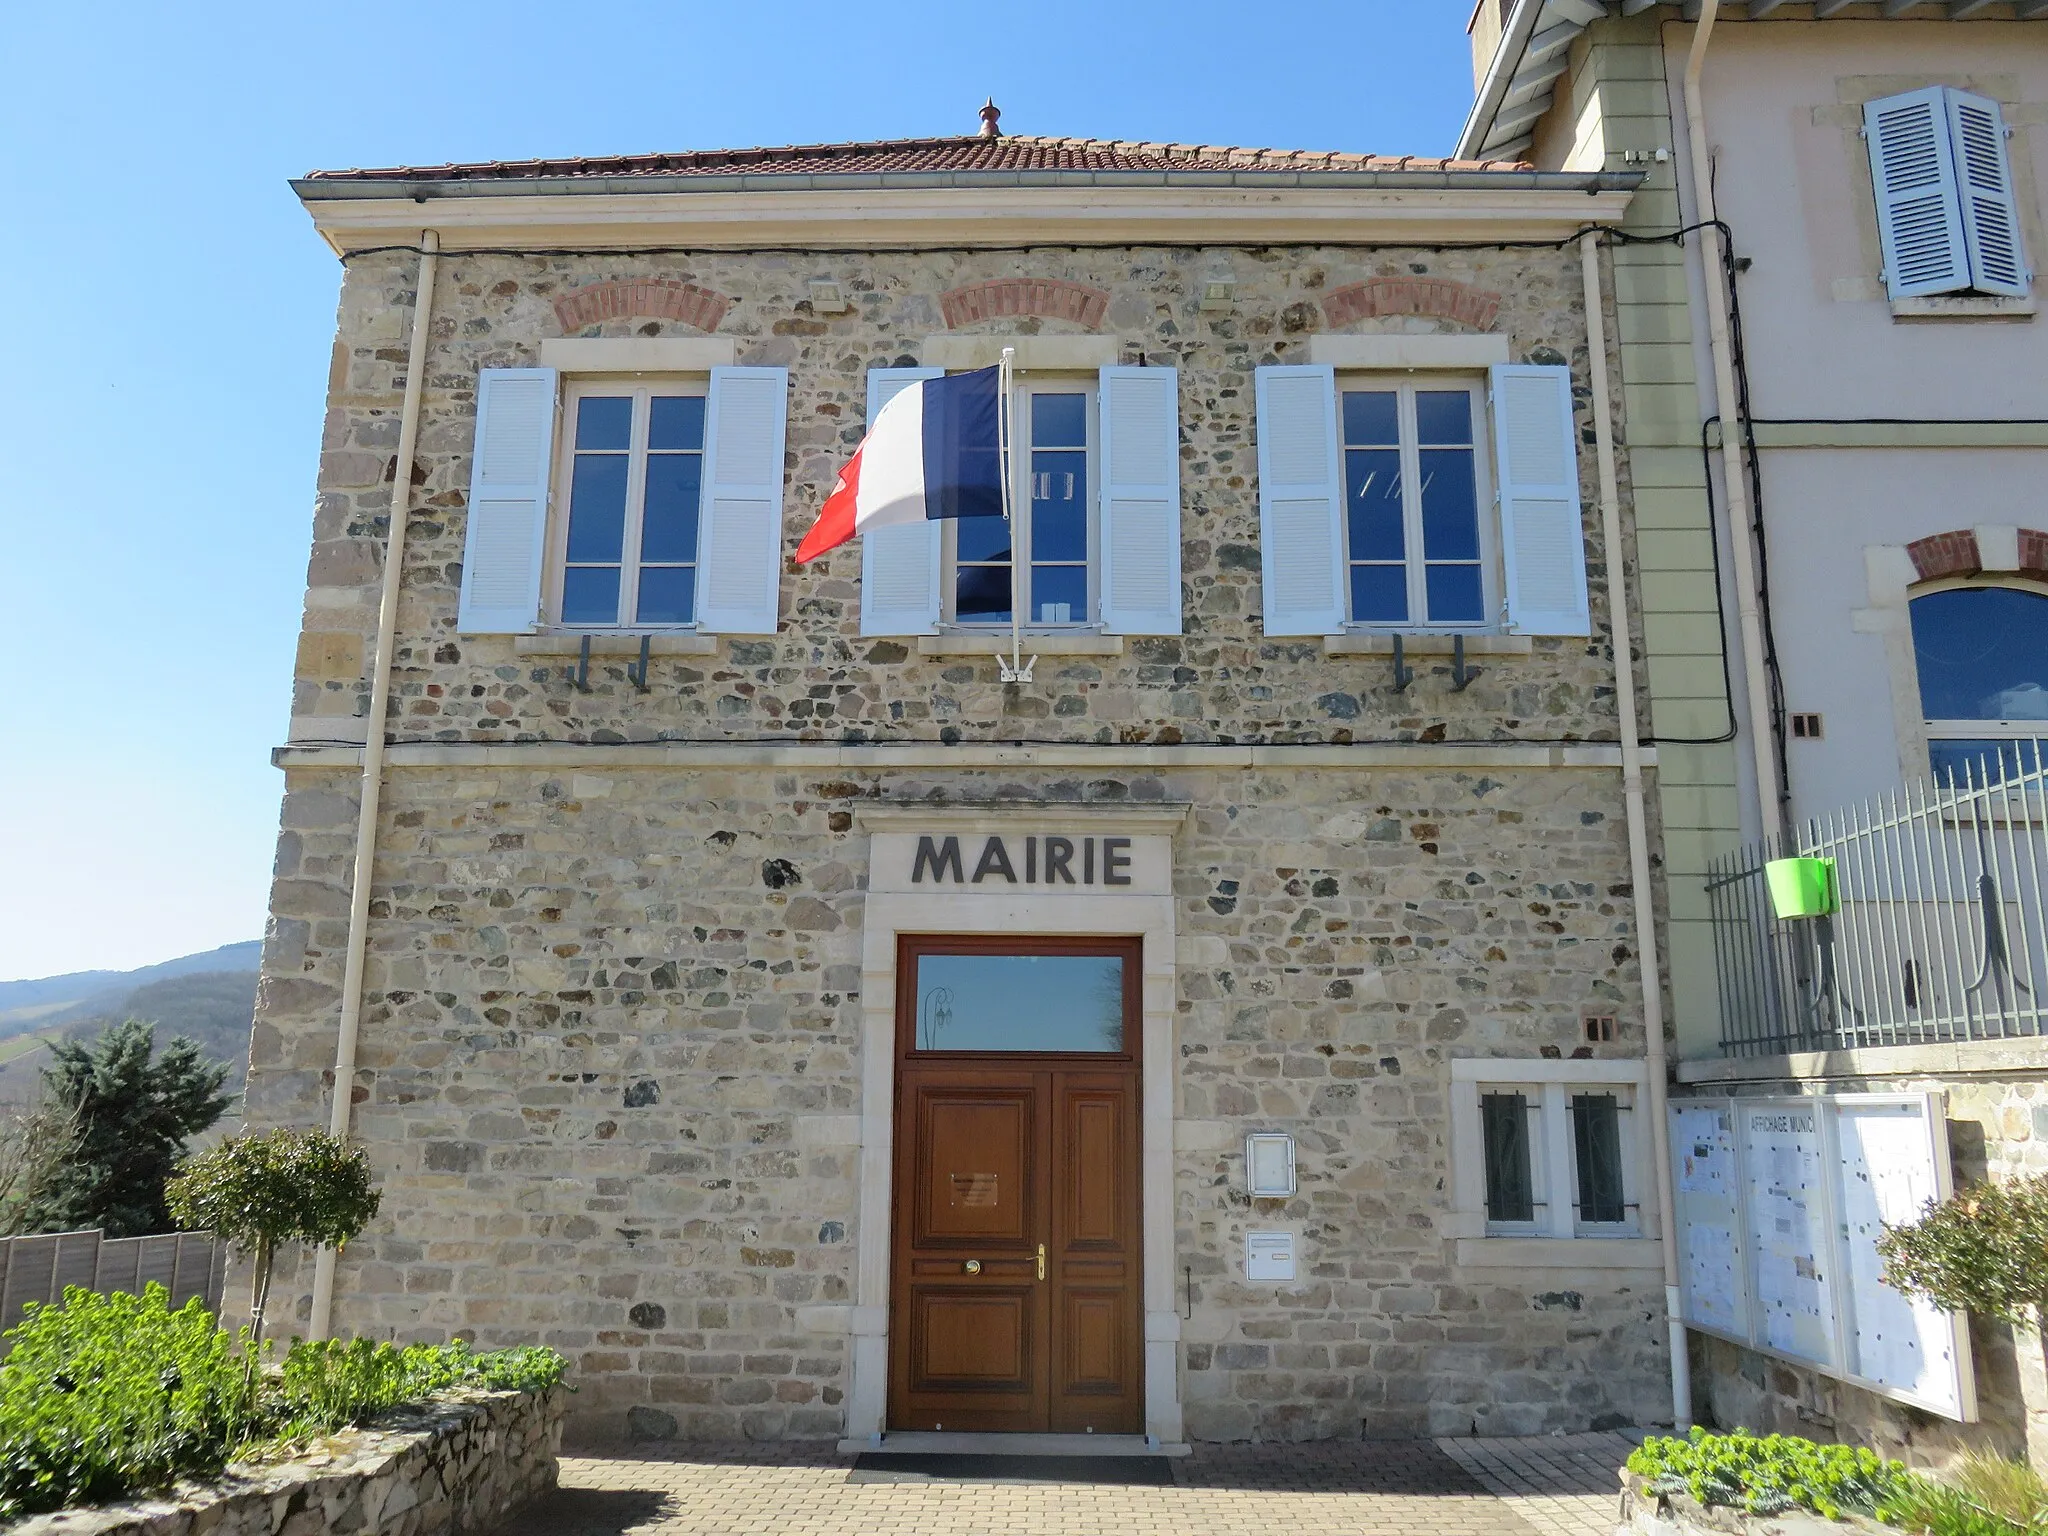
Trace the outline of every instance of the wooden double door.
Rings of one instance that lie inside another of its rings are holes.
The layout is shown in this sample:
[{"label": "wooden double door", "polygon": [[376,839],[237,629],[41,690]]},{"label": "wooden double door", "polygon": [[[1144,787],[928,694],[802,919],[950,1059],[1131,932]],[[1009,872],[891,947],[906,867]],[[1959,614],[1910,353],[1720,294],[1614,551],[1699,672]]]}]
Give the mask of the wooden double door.
[{"label": "wooden double door", "polygon": [[[1000,1016],[980,1036],[1003,1044],[1072,1043],[1076,1030],[1054,1020],[1034,1030],[1034,1008],[1068,1009],[1078,995],[1070,980],[1032,989],[1029,970],[984,965],[979,974],[1008,995],[973,1000],[960,987],[924,987],[921,1013],[916,979],[923,957],[1017,954],[1021,941],[907,939],[898,1066],[889,1426],[896,1430],[1134,1433],[1143,1429],[1140,1154],[1136,942],[1076,941],[1088,956],[1117,955],[1119,977],[1100,964],[1091,984],[1101,991],[1114,979],[1125,1050],[1056,1051],[949,1049],[948,1030],[930,1028],[932,994],[951,990],[953,1015]],[[1079,997],[1082,1011],[1108,1008],[1100,998]],[[1042,955],[1074,954],[1042,940]],[[972,978],[972,964],[949,973]]]}]

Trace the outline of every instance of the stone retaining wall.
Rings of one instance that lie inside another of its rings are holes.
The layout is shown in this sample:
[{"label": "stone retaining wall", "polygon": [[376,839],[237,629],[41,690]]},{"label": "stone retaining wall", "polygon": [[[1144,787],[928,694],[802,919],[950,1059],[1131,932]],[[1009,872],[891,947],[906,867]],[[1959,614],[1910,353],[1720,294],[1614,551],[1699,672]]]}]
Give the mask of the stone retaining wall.
[{"label": "stone retaining wall", "polygon": [[173,1495],[109,1507],[36,1516],[12,1528],[20,1536],[338,1536],[452,1536],[491,1531],[501,1520],[556,1485],[566,1388],[543,1393],[484,1393],[391,1417],[377,1428],[347,1431],[327,1438],[293,1459],[273,1464],[239,1464],[218,1484],[181,1486]]}]

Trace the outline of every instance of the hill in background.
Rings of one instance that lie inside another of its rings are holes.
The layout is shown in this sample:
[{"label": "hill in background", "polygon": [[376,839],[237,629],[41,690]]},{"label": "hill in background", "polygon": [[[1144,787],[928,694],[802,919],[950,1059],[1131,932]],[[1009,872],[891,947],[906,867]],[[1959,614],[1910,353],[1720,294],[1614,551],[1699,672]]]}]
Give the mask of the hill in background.
[{"label": "hill in background", "polygon": [[155,1022],[158,1047],[180,1034],[195,1040],[206,1054],[231,1066],[228,1088],[239,1093],[245,1080],[261,942],[250,941],[128,972],[86,972],[35,981],[0,983],[0,1103],[24,1104],[33,1101],[40,1089],[42,1069],[49,1064],[48,1045],[61,1038],[91,1038],[110,1022],[136,1016]]}]

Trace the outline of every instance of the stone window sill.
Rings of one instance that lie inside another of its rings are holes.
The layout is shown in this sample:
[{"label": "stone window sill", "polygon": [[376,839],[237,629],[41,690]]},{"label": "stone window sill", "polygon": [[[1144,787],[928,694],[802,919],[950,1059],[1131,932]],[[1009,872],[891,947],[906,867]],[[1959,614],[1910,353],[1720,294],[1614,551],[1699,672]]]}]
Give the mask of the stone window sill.
[{"label": "stone window sill", "polygon": [[1485,1237],[1457,1239],[1455,1263],[1462,1268],[1621,1270],[1662,1270],[1661,1244],[1654,1238],[1594,1238]]},{"label": "stone window sill", "polygon": [[[694,632],[650,632],[650,655],[655,656],[682,656],[715,655],[719,648],[719,636]],[[515,637],[515,654],[519,656],[579,656],[586,632],[552,631]],[[601,633],[591,632],[590,654],[594,657],[624,657],[638,659],[643,634],[637,632]]]},{"label": "stone window sill", "polygon": [[[1323,637],[1324,655],[1330,658],[1392,656],[1395,637],[1390,631],[1332,633]],[[1533,649],[1532,637],[1525,635],[1497,634],[1467,634],[1463,636],[1466,657],[1529,655]],[[1457,636],[1449,633],[1404,633],[1400,636],[1405,656],[1452,655]]]},{"label": "stone window sill", "polygon": [[1930,295],[1892,300],[1890,306],[1894,320],[2021,319],[2030,318],[2037,313],[2037,302],[2033,293],[2022,296],[1981,295]]},{"label": "stone window sill", "polygon": [[[1021,640],[1025,655],[1056,656],[1122,656],[1126,650],[1125,636],[1098,633],[1046,632],[1034,633],[1026,629]],[[1012,635],[1006,630],[992,633],[968,633],[953,631],[918,637],[918,653],[925,657],[1010,655],[1012,648]]]}]

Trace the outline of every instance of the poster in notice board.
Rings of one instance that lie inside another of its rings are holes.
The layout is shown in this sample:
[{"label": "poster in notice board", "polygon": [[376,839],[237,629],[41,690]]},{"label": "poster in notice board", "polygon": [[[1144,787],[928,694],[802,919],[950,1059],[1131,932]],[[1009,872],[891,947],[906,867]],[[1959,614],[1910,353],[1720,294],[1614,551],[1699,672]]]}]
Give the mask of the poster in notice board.
[{"label": "poster in notice board", "polygon": [[1949,1193],[1945,1120],[1940,1097],[1926,1094],[1850,1094],[1763,1100],[1683,1099],[1670,1101],[1669,1127],[1681,1270],[1682,1315],[1689,1325],[1822,1370],[1885,1395],[1960,1420],[1976,1417],[1967,1329],[1960,1318],[1884,1286],[1876,1244],[1885,1224],[1911,1220],[1932,1199]]}]

